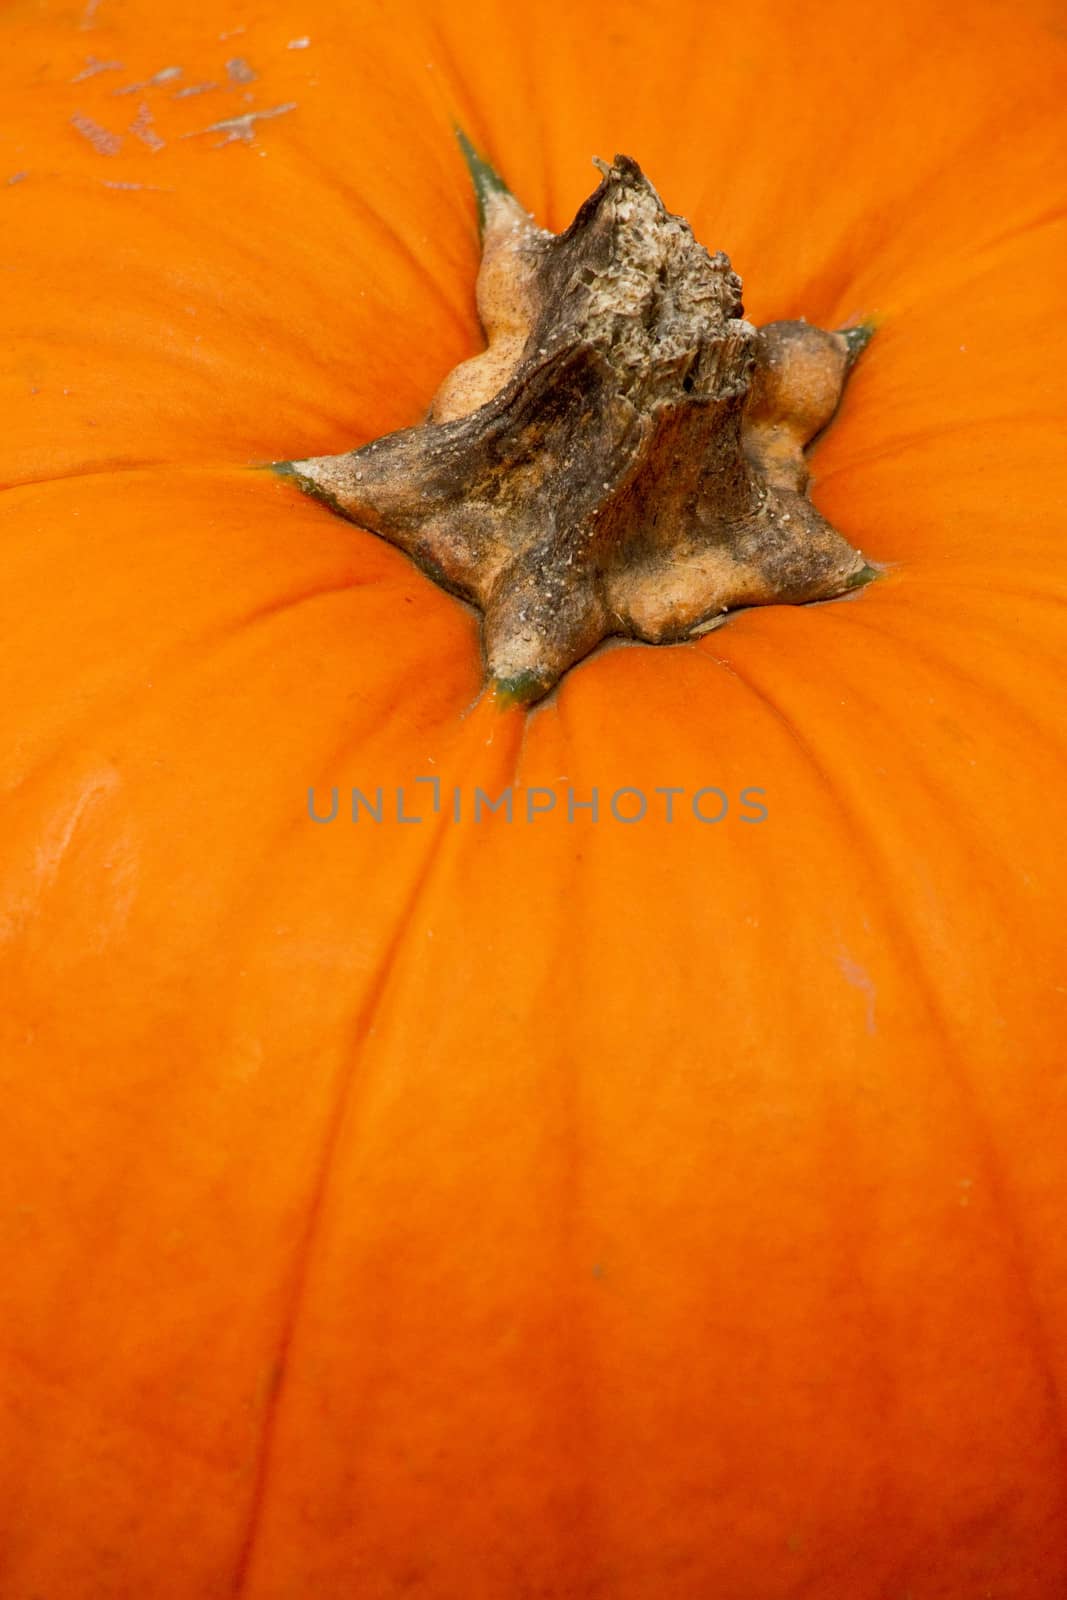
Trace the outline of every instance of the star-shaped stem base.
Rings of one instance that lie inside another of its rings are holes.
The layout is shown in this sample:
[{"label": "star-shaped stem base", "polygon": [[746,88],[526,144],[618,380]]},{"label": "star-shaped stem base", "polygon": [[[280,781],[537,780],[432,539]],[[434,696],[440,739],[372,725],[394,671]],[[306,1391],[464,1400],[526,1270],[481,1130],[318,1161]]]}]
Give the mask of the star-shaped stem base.
[{"label": "star-shaped stem base", "polygon": [[865,583],[874,572],[807,499],[804,446],[831,420],[849,369],[871,334],[868,326],[831,333],[798,321],[756,328],[743,319],[740,282],[723,253],[708,254],[683,220],[670,214],[635,162],[619,155],[565,234],[539,230],[491,170],[471,155],[484,231],[477,304],[489,345],[446,378],[425,422],[346,454],[282,464],[304,490],[400,547],[442,585],[483,609],[487,671],[503,695],[530,703],[546,693],[566,670],[611,634],[664,644],[706,632],[733,607],[831,598]]}]

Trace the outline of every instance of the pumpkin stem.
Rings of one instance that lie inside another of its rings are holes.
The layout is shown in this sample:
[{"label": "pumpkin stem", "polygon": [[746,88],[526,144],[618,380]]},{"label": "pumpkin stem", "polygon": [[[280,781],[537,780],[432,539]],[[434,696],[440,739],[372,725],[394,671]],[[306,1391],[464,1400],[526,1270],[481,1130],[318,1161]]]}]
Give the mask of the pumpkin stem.
[{"label": "pumpkin stem", "polygon": [[847,364],[850,369],[872,340],[877,329],[877,322],[873,319],[867,319],[861,323],[849,326],[838,330],[847,347]]},{"label": "pumpkin stem", "polygon": [[435,398],[427,421],[350,453],[284,464],[302,489],[408,552],[437,582],[482,608],[488,673],[501,703],[535,702],[605,637],[618,633],[657,644],[699,637],[736,606],[831,599],[863,585],[876,571],[810,504],[805,448],[833,417],[849,370],[874,332],[870,323],[832,333],[802,322],[776,322],[758,330],[742,316],[741,283],[724,254],[706,252],[683,219],[671,215],[635,161],[618,155],[567,231],[557,237],[538,228],[492,169],[458,133],[476,190],[484,246],[477,300],[488,348],[450,373]]},{"label": "pumpkin stem", "polygon": [[456,125],[454,131],[469,172],[476,199],[480,235],[484,234],[486,220],[487,204],[495,194],[508,196],[510,192],[506,183],[489,161],[477,151],[462,128]]}]

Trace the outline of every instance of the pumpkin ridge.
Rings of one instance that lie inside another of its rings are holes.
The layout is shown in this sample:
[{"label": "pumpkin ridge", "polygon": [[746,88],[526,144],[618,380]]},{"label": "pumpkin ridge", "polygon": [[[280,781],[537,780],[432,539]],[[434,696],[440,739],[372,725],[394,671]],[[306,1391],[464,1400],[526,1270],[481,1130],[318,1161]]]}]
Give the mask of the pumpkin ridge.
[{"label": "pumpkin ridge", "polygon": [[161,476],[179,475],[191,478],[217,476],[231,482],[252,470],[260,470],[249,464],[224,459],[196,462],[156,458],[151,460],[135,460],[88,464],[58,473],[14,479],[0,483],[0,494],[13,494],[18,491],[46,490],[49,486],[84,480],[119,478],[125,480],[135,479],[139,476],[154,483]]},{"label": "pumpkin ridge", "polygon": [[1027,436],[1035,423],[1046,420],[1043,413],[1026,414],[1017,412],[997,417],[986,417],[944,422],[939,426],[928,426],[881,441],[878,445],[815,475],[815,485],[826,484],[845,473],[858,470],[875,463],[895,460],[916,446],[927,447],[931,442],[960,435],[965,437],[980,436],[987,430],[993,433],[999,444],[1005,444],[1015,426]]},{"label": "pumpkin ridge", "polygon": [[[304,593],[264,602],[230,619],[216,622],[194,638],[175,641],[151,660],[148,670],[153,680],[176,679],[184,672],[191,656],[201,657],[218,648],[224,647],[260,622],[267,623],[308,602],[377,586],[383,579],[372,579],[361,582],[349,579],[308,590]],[[91,705],[90,713],[98,741],[113,737],[144,707],[145,685],[139,682],[114,695],[105,687]],[[20,774],[14,793],[25,799],[43,784],[47,785],[61,767],[69,732],[65,727],[58,732],[52,747],[37,752],[32,765]]]},{"label": "pumpkin ridge", "polygon": [[[482,120],[475,108],[474,99],[467,96],[463,70],[457,60],[437,15],[427,7],[421,17],[427,29],[428,48],[435,63],[435,80],[439,93],[439,104],[451,128],[478,129],[478,148],[487,149],[489,144]],[[457,194],[462,193],[465,201],[469,194],[469,184],[461,182],[457,187]],[[459,105],[464,99],[469,102],[464,106]],[[443,81],[447,77],[447,87]]]},{"label": "pumpkin ridge", "polygon": [[[939,1040],[938,1063],[948,1079],[972,1129],[981,1168],[991,1188],[993,1203],[1005,1229],[1007,1248],[1002,1253],[1003,1262],[1019,1287],[1033,1360],[1045,1399],[1045,1411],[1061,1468],[1057,1481],[1061,1524],[1067,1516],[1067,1391],[1062,1390],[1052,1353],[1054,1346],[1041,1315],[1026,1243],[1001,1158],[990,1129],[989,1118],[964,1068],[957,1039],[947,1024],[944,1008],[922,962],[909,921],[895,908],[892,896],[885,896],[884,907],[894,948],[906,950],[914,991],[919,994]],[[860,854],[868,863],[874,881],[893,882],[892,870],[883,868],[870,831],[859,822],[847,796],[847,787],[834,778],[797,728],[794,720],[744,672],[738,674],[742,681],[750,685],[785,728],[819,780]]]},{"label": "pumpkin ridge", "polygon": [[[939,563],[921,568],[918,562],[910,563],[916,572],[921,571],[923,590],[933,599],[937,588],[948,588],[953,594],[972,589],[987,599],[992,595],[1010,601],[1019,600],[1038,608],[1046,606],[1053,611],[1067,605],[1067,578],[1063,592],[1028,586],[1009,581],[992,565],[979,559],[972,564],[972,576],[960,576],[958,572],[945,572]],[[1014,576],[1015,568],[1010,568],[1009,579]]]},{"label": "pumpkin ridge", "polygon": [[[256,1542],[266,1507],[271,1468],[276,1448],[276,1436],[298,1335],[302,1305],[307,1294],[319,1230],[328,1203],[334,1160],[355,1101],[361,1047],[353,1043],[334,1099],[299,1240],[293,1250],[285,1320],[279,1334],[274,1377],[262,1418],[253,1489],[229,1589],[234,1600],[241,1600],[251,1578]],[[404,942],[406,927],[432,869],[435,849],[447,825],[447,814],[442,812],[380,961],[351,1028],[353,1040],[366,1036]]]},{"label": "pumpkin ridge", "polygon": [[[232,1600],[242,1600],[252,1576],[256,1543],[267,1506],[270,1479],[288,1378],[297,1355],[302,1310],[311,1282],[319,1237],[335,1179],[335,1161],[348,1122],[354,1111],[362,1083],[360,1073],[368,1038],[405,946],[407,930],[439,864],[443,845],[453,825],[446,805],[441,805],[401,905],[397,908],[393,928],[349,1028],[350,1042],[323,1140],[301,1235],[293,1250],[285,1322],[279,1334],[275,1374],[262,1418],[254,1486],[231,1581]],[[482,735],[480,726],[460,722],[460,745],[469,745]],[[303,818],[289,821],[282,831],[283,838],[305,824]],[[495,712],[491,720],[499,726]]]},{"label": "pumpkin ridge", "polygon": [[[354,185],[345,184],[336,188],[347,211],[361,216],[376,226],[381,236],[414,270],[417,277],[428,287],[435,302],[448,316],[454,327],[466,340],[470,340],[474,331],[468,301],[457,278],[461,298],[454,301],[446,291],[446,279],[431,272],[425,258],[419,254],[402,228],[378,206],[370,204]],[[308,146],[302,144],[299,148],[300,157],[313,171],[329,180],[329,168],[312,154]],[[426,321],[432,321],[432,315],[428,306]]]},{"label": "pumpkin ridge", "polygon": [[[965,685],[974,692],[976,698],[991,705],[993,696],[998,707],[1011,695],[1010,722],[1013,729],[1027,730],[1035,742],[1050,749],[1065,743],[1063,727],[1051,712],[1052,700],[1039,702],[1050,711],[1047,725],[1035,716],[1031,705],[1022,704],[1017,694],[1006,688],[1002,678],[993,674],[984,679],[976,668],[976,661],[985,661],[985,655],[982,651],[964,665],[945,646],[939,654],[937,647],[928,640],[920,641],[866,615],[850,618],[848,623],[877,635],[897,648],[902,657],[927,664],[932,673]],[[1041,663],[1046,668],[1051,688],[1057,681],[1054,659]],[[1014,650],[1015,643],[1006,630],[1002,639],[1006,651]],[[909,611],[914,612],[916,608],[909,605]],[[902,630],[908,625],[902,621]],[[953,584],[953,594],[958,592]]]}]

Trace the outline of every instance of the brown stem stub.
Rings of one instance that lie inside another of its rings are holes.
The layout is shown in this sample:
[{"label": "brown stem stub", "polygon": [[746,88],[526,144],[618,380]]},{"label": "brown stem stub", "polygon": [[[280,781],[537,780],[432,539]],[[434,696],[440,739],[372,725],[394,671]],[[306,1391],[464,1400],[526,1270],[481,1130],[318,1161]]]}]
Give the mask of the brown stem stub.
[{"label": "brown stem stub", "polygon": [[547,692],[567,669],[611,634],[663,644],[701,634],[735,606],[830,599],[864,583],[874,572],[808,501],[804,446],[830,421],[861,340],[856,330],[830,333],[798,321],[756,328],[743,319],[740,281],[725,255],[704,250],[684,220],[669,214],[635,162],[619,155],[565,234],[554,236],[537,228],[511,195],[498,186],[481,192],[485,223],[477,302],[489,346],[446,378],[424,423],[347,454],[288,463],[299,484],[348,518],[394,542],[446,587],[482,608],[488,673],[505,695],[531,702]]}]

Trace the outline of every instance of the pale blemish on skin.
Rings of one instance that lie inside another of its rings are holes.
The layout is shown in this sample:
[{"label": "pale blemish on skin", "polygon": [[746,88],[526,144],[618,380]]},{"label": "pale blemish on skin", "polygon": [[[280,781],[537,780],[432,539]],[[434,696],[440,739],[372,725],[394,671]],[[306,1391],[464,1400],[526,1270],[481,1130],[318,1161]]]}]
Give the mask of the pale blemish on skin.
[{"label": "pale blemish on skin", "polygon": [[195,96],[219,89],[223,86],[216,82],[205,82],[186,86],[175,90],[171,98],[178,99]]},{"label": "pale blemish on skin", "polygon": [[142,104],[130,126],[130,131],[137,138],[153,153],[157,153],[165,147],[165,141],[154,131],[152,114],[147,104]]},{"label": "pale blemish on skin", "polygon": [[26,180],[29,175],[28,171],[19,171],[9,176],[5,181],[5,186],[13,186]]},{"label": "pale blemish on skin", "polygon": [[259,75],[245,58],[238,56],[226,61],[225,66],[228,80],[231,84],[244,85],[254,82]]},{"label": "pale blemish on skin", "polygon": [[121,136],[103,127],[84,114],[77,113],[70,118],[70,124],[79,135],[92,145],[99,154],[110,156],[118,154],[123,142]]},{"label": "pale blemish on skin", "polygon": [[308,48],[311,42],[310,37],[304,36],[288,41],[286,48],[290,50],[302,50]]},{"label": "pale blemish on skin", "polygon": [[866,1009],[865,1026],[868,1034],[874,1035],[876,1031],[875,1015],[876,997],[876,989],[873,980],[863,967],[853,960],[844,950],[838,956],[839,967],[845,979],[864,994],[866,998]]},{"label": "pale blemish on skin", "polygon": [[[79,844],[96,836],[102,822],[106,824],[109,843],[108,851],[93,851],[101,872],[108,876],[98,879],[97,911],[83,949],[103,950],[122,933],[135,899],[138,882],[139,841],[134,816],[124,793],[122,774],[109,762],[83,774],[52,809],[43,824],[34,849],[28,854],[36,883],[34,894],[47,892],[67,873],[76,878],[82,869],[78,866]],[[36,901],[33,895],[8,897],[0,922],[0,938],[18,937],[34,920]]]},{"label": "pale blemish on skin", "polygon": [[137,83],[120,87],[112,92],[116,95],[126,95],[140,92],[152,87],[174,81],[182,75],[183,69],[179,66],[170,66],[162,69],[147,79]]},{"label": "pale blemish on skin", "polygon": [[123,63],[117,60],[111,61],[102,61],[92,55],[88,55],[86,68],[69,81],[73,84],[77,84],[93,77],[101,73],[123,69]]},{"label": "pale blemish on skin", "polygon": [[288,102],[278,106],[245,113],[239,116],[220,120],[203,129],[181,136],[185,138],[201,137],[214,133],[222,133],[226,135],[213,147],[220,148],[234,142],[252,143],[255,138],[255,124],[259,121],[273,118],[297,110],[297,102]]}]

